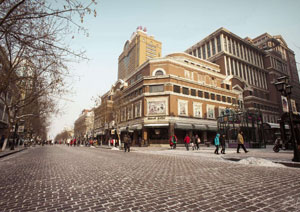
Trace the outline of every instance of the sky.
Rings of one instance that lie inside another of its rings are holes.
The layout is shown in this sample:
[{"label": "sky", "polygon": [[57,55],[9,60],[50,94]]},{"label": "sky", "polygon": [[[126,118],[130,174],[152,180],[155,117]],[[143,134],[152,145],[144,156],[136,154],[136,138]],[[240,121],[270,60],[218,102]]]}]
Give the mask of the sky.
[{"label": "sky", "polygon": [[296,61],[300,63],[300,0],[294,0],[197,0],[96,0],[97,17],[89,16],[84,17],[84,26],[88,29],[89,37],[79,34],[75,34],[74,39],[70,39],[70,47],[75,50],[85,50],[88,61],[84,60],[68,65],[72,76],[66,79],[70,86],[70,92],[59,100],[60,113],[52,117],[49,129],[49,138],[53,138],[66,128],[73,128],[75,120],[79,117],[83,109],[91,109],[94,105],[93,97],[101,96],[108,91],[117,80],[118,58],[122,51],[125,43],[131,36],[138,26],[146,27],[149,35],[153,35],[157,41],[162,42],[162,56],[176,52],[182,52],[212,33],[221,27],[225,28],[242,38],[248,37],[254,38],[266,32],[272,35],[281,35],[296,55]]}]

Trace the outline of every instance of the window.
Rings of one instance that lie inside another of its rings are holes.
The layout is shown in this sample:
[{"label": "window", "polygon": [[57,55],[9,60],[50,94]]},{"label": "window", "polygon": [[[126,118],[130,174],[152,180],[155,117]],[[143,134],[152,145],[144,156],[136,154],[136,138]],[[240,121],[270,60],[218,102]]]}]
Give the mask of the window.
[{"label": "window", "polygon": [[193,109],[194,117],[196,117],[201,118],[202,116],[202,103],[199,103],[193,102]]},{"label": "window", "polygon": [[222,96],[222,102],[226,102],[226,97],[224,96]]},{"label": "window", "polygon": [[205,46],[206,45],[202,46],[202,53],[203,59],[206,59],[206,53]]},{"label": "window", "polygon": [[211,105],[207,105],[207,118],[210,119],[214,119],[215,117],[215,106]]},{"label": "window", "polygon": [[203,97],[203,92],[199,90],[198,91],[198,97],[204,98]]},{"label": "window", "polygon": [[188,114],[188,101],[180,100],[178,100],[178,115],[181,116],[187,116]]},{"label": "window", "polygon": [[177,93],[180,93],[180,86],[174,85],[173,87],[173,91]]},{"label": "window", "polygon": [[141,117],[141,104],[142,102],[141,101],[135,104],[135,117]]},{"label": "window", "polygon": [[204,96],[206,99],[209,99],[209,94],[210,93],[206,92],[205,91]]},{"label": "window", "polygon": [[209,58],[211,56],[210,43],[209,41],[207,44],[207,57]]},{"label": "window", "polygon": [[214,100],[215,100],[215,94],[211,93],[211,99]]},{"label": "window", "polygon": [[232,53],[232,42],[230,38],[228,41],[229,49],[229,53]]},{"label": "window", "polygon": [[212,42],[212,55],[215,55],[216,53],[215,43],[215,39],[213,37]]},{"label": "window", "polygon": [[221,101],[221,96],[219,95],[217,95],[217,101]]},{"label": "window", "polygon": [[137,81],[138,80],[142,78],[142,74],[138,74],[136,77]]},{"label": "window", "polygon": [[217,51],[220,52],[221,50],[221,45],[220,38],[220,34],[217,38]]},{"label": "window", "polygon": [[226,89],[229,90],[230,89],[230,85],[226,84]]},{"label": "window", "polygon": [[232,103],[235,104],[236,104],[236,99],[234,98],[232,98]]},{"label": "window", "polygon": [[150,93],[161,92],[165,91],[164,90],[164,85],[151,85],[149,86],[150,90]]},{"label": "window", "polygon": [[233,53],[235,56],[236,54],[236,52],[235,43],[236,45],[235,41],[232,41]]},{"label": "window", "polygon": [[201,48],[199,46],[198,51],[198,58],[201,58]]},{"label": "window", "polygon": [[182,93],[186,95],[189,95],[189,89],[184,87],[182,89]]},{"label": "window", "polygon": [[192,96],[196,96],[196,90],[195,89],[191,89],[191,94]]},{"label": "window", "polygon": [[225,51],[227,52],[228,51],[227,48],[227,37],[224,36],[224,43]]},{"label": "window", "polygon": [[230,103],[231,103],[231,98],[229,97],[227,97],[227,102]]},{"label": "window", "polygon": [[159,76],[164,75],[164,72],[162,70],[158,70],[155,72],[155,76]]},{"label": "window", "polygon": [[138,92],[139,92],[139,96],[140,95],[143,93],[143,89],[141,87]]}]

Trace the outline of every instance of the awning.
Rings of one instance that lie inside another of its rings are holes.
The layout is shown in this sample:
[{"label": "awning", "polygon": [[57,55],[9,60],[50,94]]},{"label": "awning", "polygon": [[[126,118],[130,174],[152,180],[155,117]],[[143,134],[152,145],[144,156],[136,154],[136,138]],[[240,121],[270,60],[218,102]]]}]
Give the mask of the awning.
[{"label": "awning", "polygon": [[276,123],[264,123],[271,128],[274,128],[279,129],[280,127],[280,125]]},{"label": "awning", "polygon": [[217,125],[207,125],[207,130],[212,131],[217,131],[218,129]]},{"label": "awning", "polygon": [[175,123],[174,127],[177,129],[193,129],[193,128],[192,124],[179,123]]},{"label": "awning", "polygon": [[194,129],[201,130],[207,130],[207,126],[203,124],[202,125],[200,124],[193,124]]},{"label": "awning", "polygon": [[137,125],[133,125],[128,128],[131,130],[141,130],[142,129],[142,125],[140,124],[135,124]]},{"label": "awning", "polygon": [[170,125],[167,123],[164,123],[160,124],[144,124],[144,127],[167,127]]},{"label": "awning", "polygon": [[119,131],[120,129],[120,132],[125,131],[126,131],[126,127],[120,127]]},{"label": "awning", "polygon": [[[280,129],[280,124],[276,123],[271,123],[265,122],[267,123],[263,123],[273,129]],[[285,129],[289,129],[289,125],[284,125]]]}]

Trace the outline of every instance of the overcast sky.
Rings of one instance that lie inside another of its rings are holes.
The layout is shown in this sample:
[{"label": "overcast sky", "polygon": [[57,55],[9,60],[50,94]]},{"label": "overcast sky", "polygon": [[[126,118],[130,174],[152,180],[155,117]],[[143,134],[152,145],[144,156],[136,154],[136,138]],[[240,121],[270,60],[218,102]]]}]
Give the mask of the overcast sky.
[{"label": "overcast sky", "polygon": [[75,49],[84,49],[90,60],[71,64],[69,68],[74,77],[67,79],[72,86],[71,93],[65,96],[59,103],[62,112],[53,119],[48,136],[52,138],[66,127],[71,128],[83,109],[88,109],[94,106],[91,97],[105,94],[117,80],[118,58],[122,51],[125,43],[138,26],[146,27],[149,35],[153,35],[155,39],[162,42],[162,56],[175,52],[182,52],[221,27],[224,27],[235,34],[243,38],[247,37],[254,38],[266,32],[272,35],[281,35],[296,55],[296,60],[300,63],[300,0],[294,0],[201,0],[97,0],[97,17],[86,17],[83,24],[89,29],[89,37],[75,34],[75,39],[72,40],[71,47]]}]

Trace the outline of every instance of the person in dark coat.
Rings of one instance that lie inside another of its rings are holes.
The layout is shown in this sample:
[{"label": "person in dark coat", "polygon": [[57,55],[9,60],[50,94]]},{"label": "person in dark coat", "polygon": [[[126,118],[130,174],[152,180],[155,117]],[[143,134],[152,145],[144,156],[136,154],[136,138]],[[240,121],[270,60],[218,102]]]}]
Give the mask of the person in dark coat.
[{"label": "person in dark coat", "polygon": [[124,138],[124,149],[126,153],[126,151],[130,152],[131,137],[130,139],[130,137],[127,133]]},{"label": "person in dark coat", "polygon": [[199,149],[200,141],[199,143],[200,139],[199,137],[196,133],[195,140],[195,144],[198,151]]},{"label": "person in dark coat", "polygon": [[225,154],[225,134],[222,134],[220,138],[220,142],[222,149],[221,150],[221,154]]}]

